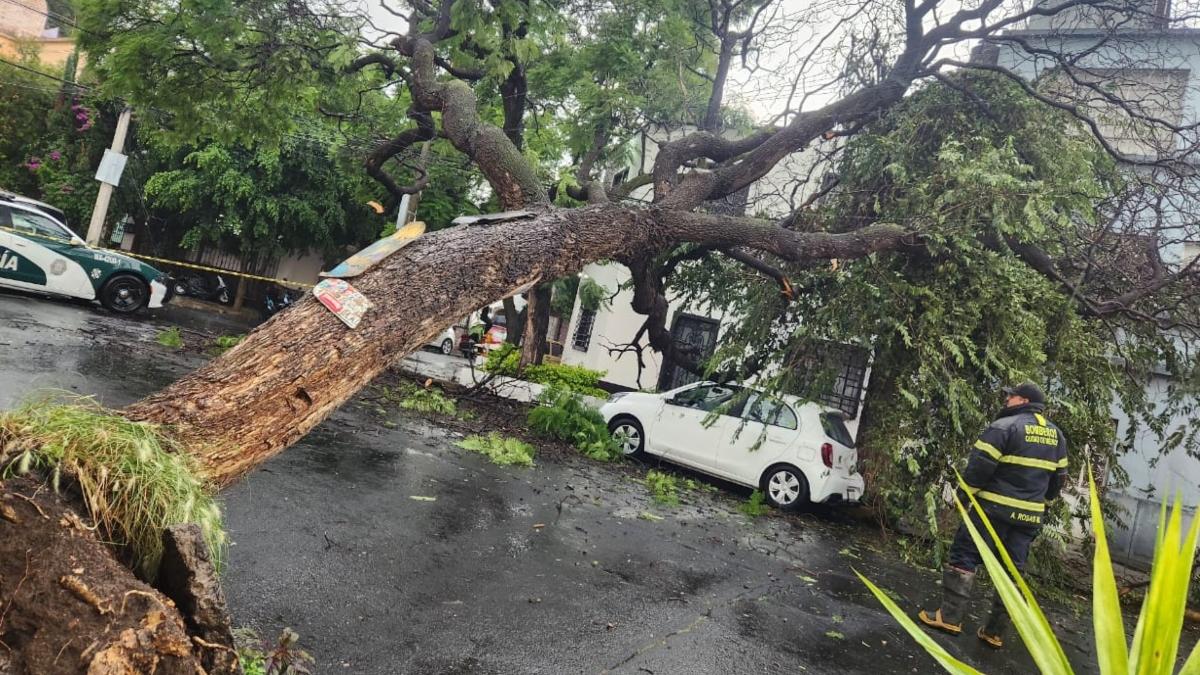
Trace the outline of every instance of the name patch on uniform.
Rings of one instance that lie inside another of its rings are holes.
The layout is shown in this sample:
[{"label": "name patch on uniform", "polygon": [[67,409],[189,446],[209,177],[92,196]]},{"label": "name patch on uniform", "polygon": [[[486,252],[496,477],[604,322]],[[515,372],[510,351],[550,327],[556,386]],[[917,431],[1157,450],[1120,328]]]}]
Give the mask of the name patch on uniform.
[{"label": "name patch on uniform", "polygon": [[1057,446],[1059,442],[1057,429],[1036,425],[1025,425],[1025,442],[1053,446]]}]

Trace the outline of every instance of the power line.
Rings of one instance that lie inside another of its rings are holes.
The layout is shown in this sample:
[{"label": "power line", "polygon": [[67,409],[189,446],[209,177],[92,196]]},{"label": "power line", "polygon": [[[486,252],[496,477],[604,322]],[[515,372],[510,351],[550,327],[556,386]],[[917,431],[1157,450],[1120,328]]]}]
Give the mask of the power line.
[{"label": "power line", "polygon": [[92,90],[92,87],[67,80],[12,61],[0,58],[0,62],[26,72],[56,81],[62,84],[64,84],[84,90]]},{"label": "power line", "polygon": [[39,10],[24,4],[16,0],[2,0],[29,11],[49,18],[86,33],[99,36],[99,34],[78,25],[71,19],[53,12]]}]

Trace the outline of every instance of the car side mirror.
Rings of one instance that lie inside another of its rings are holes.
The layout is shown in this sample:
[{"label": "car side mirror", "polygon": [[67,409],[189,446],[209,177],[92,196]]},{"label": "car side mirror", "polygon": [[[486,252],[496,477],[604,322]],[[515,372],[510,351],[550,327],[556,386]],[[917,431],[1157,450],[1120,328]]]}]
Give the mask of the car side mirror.
[{"label": "car side mirror", "polygon": [[86,242],[82,239],[74,238],[70,240],[70,245],[77,247],[83,246],[87,246]]}]

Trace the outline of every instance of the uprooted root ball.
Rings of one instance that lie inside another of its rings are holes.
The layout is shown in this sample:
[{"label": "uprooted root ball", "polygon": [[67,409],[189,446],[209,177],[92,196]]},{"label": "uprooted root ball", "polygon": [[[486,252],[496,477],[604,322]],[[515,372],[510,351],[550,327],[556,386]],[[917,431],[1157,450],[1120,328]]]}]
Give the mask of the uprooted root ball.
[{"label": "uprooted root ball", "polygon": [[90,516],[113,541],[128,548],[134,568],[143,578],[154,579],[162,552],[161,532],[168,526],[183,523],[198,523],[215,558],[219,561],[225,540],[220,513],[191,456],[176,446],[158,425],[127,420],[86,398],[33,399],[13,411],[0,413],[0,464],[4,477],[38,471],[47,477],[56,491],[64,478],[77,484]]}]

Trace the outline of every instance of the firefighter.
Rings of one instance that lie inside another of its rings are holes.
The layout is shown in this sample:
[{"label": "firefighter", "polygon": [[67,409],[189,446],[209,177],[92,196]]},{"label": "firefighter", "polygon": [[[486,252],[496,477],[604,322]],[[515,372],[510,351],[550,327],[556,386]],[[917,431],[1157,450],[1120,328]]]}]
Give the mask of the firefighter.
[{"label": "firefighter", "polygon": [[[1013,387],[1004,387],[1005,406],[975,443],[963,476],[964,481],[987,515],[1017,569],[1023,569],[1032,543],[1040,531],[1046,504],[1057,497],[1067,477],[1067,447],[1064,433],[1044,416],[1045,396],[1035,383],[1027,381]],[[927,625],[957,636],[962,630],[964,613],[970,598],[976,570],[983,562],[966,526],[961,524],[954,538],[943,577],[941,605],[933,609],[922,609],[917,617]],[[976,633],[978,638],[993,648],[1001,648],[1009,622],[1007,613],[998,595],[993,600],[988,620]],[[964,495],[963,500],[977,529],[994,551],[994,543]]]}]

